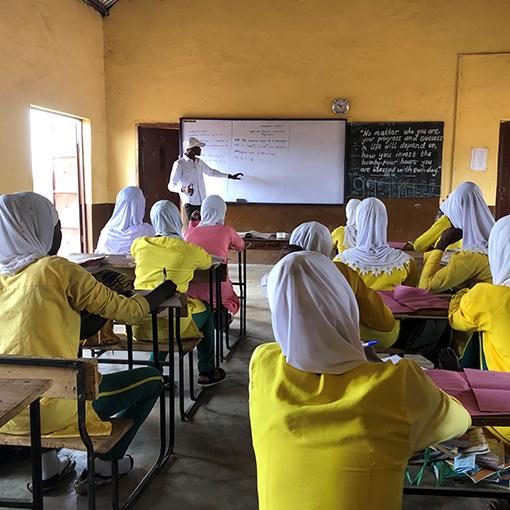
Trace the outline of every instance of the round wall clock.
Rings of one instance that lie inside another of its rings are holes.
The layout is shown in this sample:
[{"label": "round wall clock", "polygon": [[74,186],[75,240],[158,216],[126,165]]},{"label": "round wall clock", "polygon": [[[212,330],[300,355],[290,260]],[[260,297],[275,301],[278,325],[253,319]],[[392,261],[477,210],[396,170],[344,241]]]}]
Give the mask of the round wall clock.
[{"label": "round wall clock", "polygon": [[350,108],[350,103],[348,99],[341,98],[337,98],[332,101],[332,111],[336,114],[344,114],[348,112]]}]

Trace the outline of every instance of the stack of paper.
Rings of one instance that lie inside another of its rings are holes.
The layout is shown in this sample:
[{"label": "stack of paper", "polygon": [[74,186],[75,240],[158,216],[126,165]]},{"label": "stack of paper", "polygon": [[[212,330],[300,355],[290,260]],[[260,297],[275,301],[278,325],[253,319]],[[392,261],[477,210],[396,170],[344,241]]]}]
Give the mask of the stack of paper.
[{"label": "stack of paper", "polygon": [[452,470],[452,476],[468,476],[475,484],[483,481],[506,485],[510,477],[510,459],[507,453],[503,442],[487,433],[482,428],[476,427],[469,430],[461,437],[433,446],[433,448],[446,455],[446,461]]},{"label": "stack of paper", "polygon": [[275,234],[271,233],[263,233],[258,231],[252,230],[251,231],[245,232],[238,232],[239,236],[246,239],[252,238],[253,239],[262,239],[266,240],[271,238],[275,236]]},{"label": "stack of paper", "polygon": [[99,272],[111,267],[111,266],[104,255],[77,254],[69,254],[67,259],[78,264],[92,274]]}]

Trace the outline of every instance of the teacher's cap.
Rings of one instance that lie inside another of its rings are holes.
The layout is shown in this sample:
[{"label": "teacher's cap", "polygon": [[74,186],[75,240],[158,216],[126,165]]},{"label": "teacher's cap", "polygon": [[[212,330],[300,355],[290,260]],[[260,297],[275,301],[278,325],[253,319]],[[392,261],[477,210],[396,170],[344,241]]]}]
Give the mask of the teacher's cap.
[{"label": "teacher's cap", "polygon": [[193,137],[189,137],[185,140],[184,145],[184,149],[187,150],[195,147],[199,147],[201,148],[205,146],[206,144],[202,142],[200,142],[197,138]]}]

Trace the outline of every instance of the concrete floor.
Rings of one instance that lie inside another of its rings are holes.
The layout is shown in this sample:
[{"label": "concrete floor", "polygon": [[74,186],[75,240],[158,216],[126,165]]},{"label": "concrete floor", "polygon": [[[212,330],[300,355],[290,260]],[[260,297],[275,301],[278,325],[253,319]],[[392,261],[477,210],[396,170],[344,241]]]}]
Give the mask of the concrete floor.
[{"label": "concrete floor", "polygon": [[[254,348],[259,344],[273,339],[267,302],[260,292],[258,284],[262,275],[270,266],[250,265],[247,272],[249,277],[247,327],[249,336],[237,345],[230,360],[223,365],[229,376],[223,384],[208,391],[193,421],[184,423],[177,421],[175,456],[154,481],[135,508],[156,510],[160,509],[189,510],[256,510],[257,504],[255,463],[251,444],[248,411],[248,362]],[[154,411],[139,433],[130,450],[136,461],[134,472],[122,479],[121,488],[123,493],[139,479],[156,456],[158,447],[158,413]],[[21,497],[28,495],[25,488],[29,475],[29,463],[18,461],[0,465],[0,491],[2,496]],[[487,501],[478,500],[420,497],[404,497],[404,510],[432,509],[455,510],[470,510],[486,509]],[[72,484],[73,476],[69,476],[69,482],[45,497],[45,509],[86,509],[86,498],[76,496]],[[110,488],[98,489],[97,509],[110,509]],[[84,454],[72,452],[77,461],[77,472],[81,472],[85,464]],[[237,321],[233,321],[233,334],[237,328]]]}]

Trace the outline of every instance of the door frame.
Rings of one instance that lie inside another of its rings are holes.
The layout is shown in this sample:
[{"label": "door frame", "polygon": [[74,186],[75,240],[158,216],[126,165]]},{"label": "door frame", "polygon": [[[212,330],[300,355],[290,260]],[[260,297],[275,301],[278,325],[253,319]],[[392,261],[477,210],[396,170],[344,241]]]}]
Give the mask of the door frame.
[{"label": "door frame", "polygon": [[499,126],[499,135],[498,158],[496,192],[495,217],[498,219],[506,215],[510,214],[510,121],[501,120]]},{"label": "door frame", "polygon": [[[42,107],[34,104],[29,104],[29,112],[32,110],[38,110],[47,113],[73,119],[79,123],[76,127],[76,147],[77,167],[78,189],[79,213],[80,235],[80,244],[81,252],[85,254],[88,250],[89,244],[92,235],[89,231],[89,226],[87,216],[86,190],[85,185],[86,180],[85,175],[84,122],[89,122],[88,120],[79,116]],[[32,144],[32,140],[29,142]]]},{"label": "door frame", "polygon": [[140,142],[140,128],[149,128],[175,130],[180,131],[180,123],[168,123],[156,122],[152,123],[142,122],[136,124],[136,145],[135,143],[136,150],[136,154],[135,156],[137,164],[136,173],[136,178],[137,184],[140,188],[140,169],[142,165],[141,159]]}]

